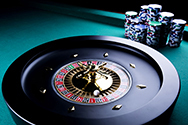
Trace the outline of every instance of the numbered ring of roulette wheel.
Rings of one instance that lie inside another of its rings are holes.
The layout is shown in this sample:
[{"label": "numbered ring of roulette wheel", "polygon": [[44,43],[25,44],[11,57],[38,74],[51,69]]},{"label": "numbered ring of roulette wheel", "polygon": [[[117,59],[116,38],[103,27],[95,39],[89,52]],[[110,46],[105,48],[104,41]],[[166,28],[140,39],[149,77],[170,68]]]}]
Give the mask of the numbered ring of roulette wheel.
[{"label": "numbered ring of roulette wheel", "polygon": [[104,36],[81,36],[79,37],[65,38],[46,43],[28,51],[14,61],[5,74],[2,87],[3,95],[9,108],[15,122],[19,124],[77,124],[107,124],[107,123],[120,125],[127,124],[142,124],[155,122],[164,122],[170,115],[178,96],[180,88],[180,80],[177,72],[173,65],[161,54],[155,50],[139,43],[120,38]]}]

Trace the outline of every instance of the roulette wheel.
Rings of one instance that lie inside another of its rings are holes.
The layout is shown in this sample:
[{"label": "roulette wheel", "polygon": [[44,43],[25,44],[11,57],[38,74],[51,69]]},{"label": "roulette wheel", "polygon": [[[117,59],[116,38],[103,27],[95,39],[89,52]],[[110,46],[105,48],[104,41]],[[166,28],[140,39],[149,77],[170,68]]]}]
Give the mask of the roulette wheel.
[{"label": "roulette wheel", "polygon": [[168,59],[155,50],[149,47],[133,41],[121,38],[105,36],[79,36],[61,39],[60,39],[40,45],[30,50],[22,55],[12,63],[5,74],[2,85],[3,96],[13,118],[17,124],[65,124],[69,125],[76,124],[90,125],[99,124],[116,124],[120,125],[129,124],[142,124],[163,123],[167,122],[177,99],[180,89],[180,80],[177,71]]}]

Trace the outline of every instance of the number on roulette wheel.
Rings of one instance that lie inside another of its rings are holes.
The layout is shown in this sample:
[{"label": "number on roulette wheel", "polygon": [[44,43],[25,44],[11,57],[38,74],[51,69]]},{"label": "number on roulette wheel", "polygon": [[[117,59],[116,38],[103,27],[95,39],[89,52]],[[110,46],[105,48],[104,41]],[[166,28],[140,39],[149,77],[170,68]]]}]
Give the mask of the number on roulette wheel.
[{"label": "number on roulette wheel", "polygon": [[61,39],[46,43],[28,51],[13,62],[5,74],[2,86],[3,95],[13,118],[17,124],[79,124],[116,124],[120,125],[129,124],[149,124],[155,122],[163,123],[168,120],[168,119],[179,94],[180,86],[180,82],[178,74],[173,65],[161,54],[153,49],[139,43],[120,38],[103,36],[79,36],[81,37],[76,37]]}]

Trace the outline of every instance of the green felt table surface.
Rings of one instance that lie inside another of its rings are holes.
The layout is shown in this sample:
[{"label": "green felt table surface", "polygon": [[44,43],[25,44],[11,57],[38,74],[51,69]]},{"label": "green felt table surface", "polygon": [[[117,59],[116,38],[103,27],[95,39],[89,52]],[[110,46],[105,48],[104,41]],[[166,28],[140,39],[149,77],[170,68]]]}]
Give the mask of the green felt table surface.
[{"label": "green felt table surface", "polygon": [[[9,66],[14,60],[27,51],[37,46],[52,40],[68,37],[84,35],[101,35],[121,37],[124,38],[124,26],[120,27],[98,22],[81,18],[74,16],[69,16],[64,14],[47,11],[42,10],[33,8],[25,7],[21,7],[5,13],[0,13],[0,83],[1,84],[4,74]],[[172,48],[166,47],[158,50],[173,63],[177,70],[180,76],[181,80],[181,89],[180,94],[169,122],[170,125],[184,125],[188,123],[188,107],[187,109],[188,101],[188,81],[187,77],[188,65],[188,41],[182,41],[180,48]],[[0,125],[16,125],[12,119],[8,109],[3,98],[2,92],[0,91]],[[12,84],[14,84],[14,79],[12,79]],[[14,93],[9,92],[13,95]]]}]

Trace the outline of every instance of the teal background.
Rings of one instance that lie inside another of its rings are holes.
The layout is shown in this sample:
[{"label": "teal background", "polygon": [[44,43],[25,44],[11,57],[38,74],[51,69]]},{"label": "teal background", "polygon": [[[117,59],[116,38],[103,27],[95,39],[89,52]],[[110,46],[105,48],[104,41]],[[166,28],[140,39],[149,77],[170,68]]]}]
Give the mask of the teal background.
[{"label": "teal background", "polygon": [[[107,23],[96,21],[89,19],[79,18],[77,15],[73,16],[69,16],[61,13],[57,13],[28,7],[20,7],[18,8],[13,8],[0,13],[0,85],[2,82],[3,76],[7,69],[14,60],[27,51],[37,46],[52,40],[68,37],[84,35],[101,35],[121,37],[124,38],[124,32],[123,21],[122,23],[122,27],[107,24]],[[188,86],[187,72],[188,68],[187,62],[188,62],[188,41],[182,41],[180,48],[172,48],[166,47],[159,50],[162,54],[168,58],[175,66],[180,76],[181,80],[181,90],[180,95],[178,99],[169,124],[172,125],[184,125],[188,123],[188,107],[187,109],[188,102],[188,98],[187,94]],[[2,92],[0,90],[0,125],[15,125],[11,117],[7,107],[3,98]],[[12,79],[12,84],[14,84],[14,79]],[[115,13],[111,13],[112,15],[116,15]],[[123,14],[118,16],[124,16]]]}]

